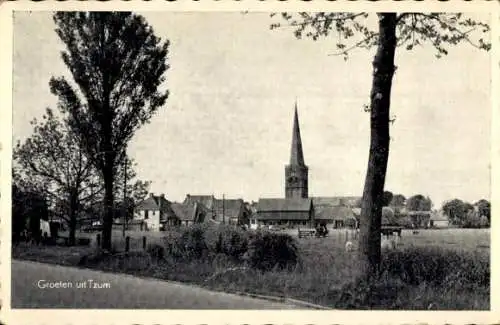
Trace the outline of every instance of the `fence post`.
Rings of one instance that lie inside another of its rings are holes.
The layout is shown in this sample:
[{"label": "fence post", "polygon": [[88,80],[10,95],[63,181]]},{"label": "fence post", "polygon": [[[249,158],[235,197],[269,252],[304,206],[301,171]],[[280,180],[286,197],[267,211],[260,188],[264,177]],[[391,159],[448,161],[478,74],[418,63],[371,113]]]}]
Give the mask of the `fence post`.
[{"label": "fence post", "polygon": [[130,236],[126,236],[125,241],[125,252],[129,252],[130,248]]},{"label": "fence post", "polygon": [[96,236],[97,249],[98,248],[101,246],[101,234],[98,233]]},{"label": "fence post", "polygon": [[143,250],[146,250],[146,236],[143,236],[142,238]]}]

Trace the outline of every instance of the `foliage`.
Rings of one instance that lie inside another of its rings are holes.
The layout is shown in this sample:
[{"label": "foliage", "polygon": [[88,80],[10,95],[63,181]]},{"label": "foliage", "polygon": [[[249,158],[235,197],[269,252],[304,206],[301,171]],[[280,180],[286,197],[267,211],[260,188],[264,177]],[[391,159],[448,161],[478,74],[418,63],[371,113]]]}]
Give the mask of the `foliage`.
[{"label": "foliage", "polygon": [[250,238],[246,259],[250,266],[259,270],[266,271],[274,269],[281,269],[292,268],[298,265],[299,261],[299,254],[296,242],[290,235],[266,232],[258,232]]},{"label": "foliage", "polygon": [[393,209],[389,207],[383,207],[382,210],[382,224],[389,224],[391,225],[398,224],[398,221],[395,215],[395,213]]},{"label": "foliage", "polygon": [[394,194],[390,203],[390,206],[396,208],[401,208],[405,206],[406,204],[406,198],[404,195],[400,194]]},{"label": "foliage", "polygon": [[211,227],[206,229],[205,236],[211,238],[212,245],[210,246],[212,251],[216,254],[224,254],[236,261],[240,261],[245,253],[248,249],[249,233],[236,226],[226,225],[219,225],[216,227]]},{"label": "foliage", "polygon": [[463,225],[466,221],[467,216],[469,212],[473,209],[472,205],[468,204],[460,199],[454,199],[449,201],[444,202],[442,209],[444,214],[448,216],[452,224],[459,225]]},{"label": "foliage", "polygon": [[480,216],[484,216],[487,218],[488,222],[490,222],[491,214],[491,206],[489,201],[484,199],[482,199],[480,200],[474,204],[477,208]]},{"label": "foliage", "polygon": [[384,207],[389,206],[391,202],[393,197],[393,193],[389,191],[384,191],[383,196],[383,203],[382,203]]},{"label": "foliage", "polygon": [[148,246],[146,250],[153,260],[158,261],[163,259],[165,255],[165,250],[163,246],[158,244],[148,244]]},{"label": "foliage", "polygon": [[418,194],[408,198],[406,202],[406,207],[408,211],[431,211],[432,207],[432,203],[431,199],[420,194]]},{"label": "foliage", "polygon": [[[490,29],[486,23],[476,21],[460,13],[415,13],[400,13],[397,17],[396,34],[398,41],[396,45],[410,51],[418,46],[429,44],[436,50],[436,57],[440,58],[448,53],[449,47],[462,43],[467,43],[478,49],[489,50],[492,45],[480,37],[474,38],[474,33],[479,34],[489,33]],[[367,20],[371,18],[371,13],[322,12],[312,13],[303,12],[295,13],[284,13],[278,14],[286,23],[275,22],[270,25],[271,29],[289,26],[294,27],[294,34],[298,39],[309,38],[316,40],[332,34],[338,36],[335,45],[338,51],[334,55],[342,55],[346,60],[350,51],[357,48],[368,49],[377,46],[380,30],[371,27]],[[271,16],[277,16],[274,12]]]},{"label": "foliage", "polygon": [[87,157],[76,134],[63,123],[54,113],[51,109],[47,108],[42,123],[34,119],[30,122],[33,127],[33,134],[22,144],[18,141],[13,155],[15,163],[19,166],[17,170],[20,177],[32,183],[42,184],[44,192],[48,195],[58,208],[56,211],[59,217],[66,221],[70,228],[70,242],[74,243],[78,212],[83,202],[93,198],[87,194],[87,190],[98,183],[98,178],[90,161]]},{"label": "foliage", "polygon": [[17,242],[21,240],[22,234],[26,229],[35,239],[38,239],[40,227],[40,220],[48,220],[48,208],[45,197],[40,193],[32,189],[27,189],[21,188],[17,185],[13,183],[12,190],[12,241]]},{"label": "foliage", "polygon": [[126,146],[138,128],[149,121],[153,115],[165,103],[169,92],[158,90],[165,79],[164,74],[168,67],[166,63],[169,41],[162,43],[142,16],[126,12],[56,12],[53,17],[56,25],[56,32],[66,48],[61,57],[71,74],[74,86],[63,77],[52,78],[50,82],[51,92],[59,98],[60,108],[68,114],[67,122],[79,137],[87,155],[100,172],[104,180],[105,193],[104,200],[106,211],[104,219],[102,248],[111,249],[111,232],[114,202],[115,168],[126,158]]},{"label": "foliage", "polygon": [[189,259],[193,258],[198,259],[207,254],[208,250],[207,245],[205,241],[204,230],[202,226],[194,225],[183,229],[180,239],[180,243],[183,245],[182,249],[185,257]]}]

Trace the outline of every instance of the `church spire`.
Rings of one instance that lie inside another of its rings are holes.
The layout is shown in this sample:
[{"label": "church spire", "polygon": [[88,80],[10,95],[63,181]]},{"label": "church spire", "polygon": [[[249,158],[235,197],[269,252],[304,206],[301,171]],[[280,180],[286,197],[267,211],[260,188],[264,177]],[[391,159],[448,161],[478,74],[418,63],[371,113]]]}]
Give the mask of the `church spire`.
[{"label": "church spire", "polygon": [[298,117],[297,106],[297,101],[295,101],[295,109],[293,126],[292,143],[291,148],[290,165],[294,165],[303,166],[305,165],[302,147]]}]

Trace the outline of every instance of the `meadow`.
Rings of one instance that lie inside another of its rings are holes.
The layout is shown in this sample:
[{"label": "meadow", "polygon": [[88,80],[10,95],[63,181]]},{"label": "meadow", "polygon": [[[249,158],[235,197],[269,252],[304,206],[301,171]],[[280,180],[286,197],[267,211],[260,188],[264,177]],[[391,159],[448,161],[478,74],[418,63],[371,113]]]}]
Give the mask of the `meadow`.
[{"label": "meadow", "polygon": [[[196,284],[216,290],[288,297],[338,309],[395,309],[484,310],[489,309],[490,249],[490,229],[428,229],[415,233],[404,230],[394,250],[383,252],[383,257],[381,277],[375,282],[366,283],[358,277],[357,252],[346,252],[344,245],[347,239],[354,241],[354,231],[332,230],[326,238],[297,238],[297,231],[289,231],[290,236],[294,238],[299,262],[292,268],[260,270],[247,266],[239,260],[215,250],[210,242],[211,230],[204,230],[202,241],[208,242],[207,249],[202,255],[186,258],[171,256],[171,243],[176,241],[175,232],[128,232],[131,252],[116,258],[95,256],[95,247],[50,247],[14,248],[13,257],[101,269],[114,272],[122,272]],[[125,241],[120,230],[113,233],[113,246],[116,251],[123,251]],[[148,253],[142,251],[142,235],[147,237]],[[246,236],[244,231],[237,230],[238,236]],[[95,238],[95,234],[77,234]],[[191,237],[185,237],[189,241],[193,242]],[[158,257],[158,246],[161,251]],[[242,243],[236,242],[235,247]]]}]

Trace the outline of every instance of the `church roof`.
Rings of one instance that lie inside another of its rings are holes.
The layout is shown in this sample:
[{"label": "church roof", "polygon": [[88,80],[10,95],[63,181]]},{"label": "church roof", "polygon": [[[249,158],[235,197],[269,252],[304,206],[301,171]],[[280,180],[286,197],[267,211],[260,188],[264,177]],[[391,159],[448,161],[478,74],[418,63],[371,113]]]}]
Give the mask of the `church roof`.
[{"label": "church roof", "polygon": [[315,206],[352,206],[355,204],[356,200],[360,199],[360,197],[352,196],[334,196],[330,197],[312,197],[313,202]]},{"label": "church roof", "polygon": [[305,166],[305,162],[304,159],[301,139],[300,132],[300,128],[298,119],[297,104],[295,104],[295,109],[293,127],[292,141],[291,150],[290,161],[290,165],[294,165]]},{"label": "church roof", "polygon": [[270,199],[259,199],[257,207],[257,212],[276,211],[310,211],[312,204],[312,200],[307,198],[272,198]]}]

